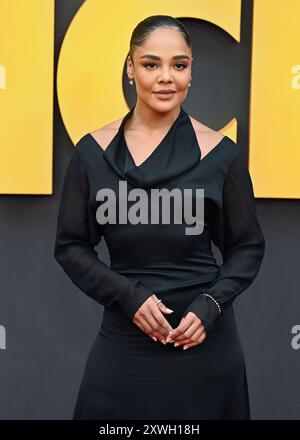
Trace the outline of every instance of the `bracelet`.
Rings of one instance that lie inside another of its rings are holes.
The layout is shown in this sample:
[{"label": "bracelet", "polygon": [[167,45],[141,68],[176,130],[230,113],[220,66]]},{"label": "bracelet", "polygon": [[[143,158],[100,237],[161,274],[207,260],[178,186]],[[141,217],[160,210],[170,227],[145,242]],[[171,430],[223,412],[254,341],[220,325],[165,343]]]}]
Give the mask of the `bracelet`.
[{"label": "bracelet", "polygon": [[221,308],[217,301],[209,294],[205,293],[202,294],[212,299],[218,308],[219,315],[221,312]]}]

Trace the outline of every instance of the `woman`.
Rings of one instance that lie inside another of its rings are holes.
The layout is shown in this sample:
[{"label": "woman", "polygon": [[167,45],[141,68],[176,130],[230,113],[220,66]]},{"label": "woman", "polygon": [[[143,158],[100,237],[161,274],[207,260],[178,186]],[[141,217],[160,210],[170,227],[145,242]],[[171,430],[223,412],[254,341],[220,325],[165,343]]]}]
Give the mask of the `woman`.
[{"label": "woman", "polygon": [[[76,145],[65,177],[58,217],[54,256],[74,284],[86,294],[105,307],[101,327],[89,354],[72,419],[250,419],[246,371],[243,350],[237,329],[232,304],[233,300],[250,285],[259,271],[265,248],[264,237],[258,222],[251,179],[242,157],[242,148],[231,140],[189,116],[181,106],[191,85],[192,47],[188,32],[180,21],[169,16],[151,16],[139,23],[132,34],[126,72],[131,83],[135,82],[138,98],[135,106],[122,118],[83,136]],[[98,257],[94,248],[104,236],[111,256],[111,267],[106,266]],[[223,254],[223,264],[218,266],[212,251],[211,239]]]}]

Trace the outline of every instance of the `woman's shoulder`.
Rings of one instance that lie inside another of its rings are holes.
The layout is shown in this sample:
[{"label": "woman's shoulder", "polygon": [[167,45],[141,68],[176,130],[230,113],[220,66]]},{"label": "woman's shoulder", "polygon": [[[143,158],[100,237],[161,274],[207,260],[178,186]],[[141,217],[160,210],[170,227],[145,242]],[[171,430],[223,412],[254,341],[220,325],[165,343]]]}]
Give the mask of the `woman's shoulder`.
[{"label": "woman's shoulder", "polygon": [[104,150],[105,150],[111,141],[118,131],[120,125],[122,121],[123,117],[122,117],[105,125],[104,126],[92,131],[88,134],[93,137],[95,141],[100,145],[98,146]]},{"label": "woman's shoulder", "polygon": [[208,154],[215,148],[224,145],[223,151],[233,157],[237,154],[239,147],[233,140],[219,131],[215,130],[209,126],[202,123],[189,115],[190,119],[196,135],[199,147],[201,150],[201,157],[202,159]]},{"label": "woman's shoulder", "polygon": [[87,148],[87,144],[90,145],[92,144],[93,148],[96,146],[101,150],[99,151],[104,151],[107,147],[117,132],[120,125],[122,121],[123,117],[120,118],[99,128],[92,131],[86,133],[79,138],[75,145],[79,152],[80,153],[84,153]]}]

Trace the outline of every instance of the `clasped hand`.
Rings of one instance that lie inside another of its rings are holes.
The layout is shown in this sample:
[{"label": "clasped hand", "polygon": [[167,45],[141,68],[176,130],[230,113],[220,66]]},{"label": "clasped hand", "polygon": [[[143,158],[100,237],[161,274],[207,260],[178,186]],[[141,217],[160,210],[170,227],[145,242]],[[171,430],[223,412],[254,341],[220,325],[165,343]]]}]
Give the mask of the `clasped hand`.
[{"label": "clasped hand", "polygon": [[162,302],[156,303],[158,300],[157,296],[153,294],[142,304],[134,316],[133,321],[140,329],[149,335],[152,339],[156,341],[158,340],[164,344],[169,343],[174,343],[174,347],[183,345],[183,349],[191,347],[202,343],[206,336],[205,328],[202,322],[192,311],[183,316],[177,328],[173,329],[162,313],[172,313],[173,311],[167,308]]}]

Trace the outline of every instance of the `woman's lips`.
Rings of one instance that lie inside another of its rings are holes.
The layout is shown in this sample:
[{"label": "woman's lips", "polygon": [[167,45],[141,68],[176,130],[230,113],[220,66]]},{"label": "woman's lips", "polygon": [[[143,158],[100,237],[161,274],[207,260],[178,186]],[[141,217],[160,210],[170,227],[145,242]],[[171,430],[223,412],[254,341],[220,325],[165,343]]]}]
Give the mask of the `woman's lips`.
[{"label": "woman's lips", "polygon": [[159,99],[163,99],[164,100],[172,98],[175,94],[177,92],[165,93],[160,93],[154,92],[154,93]]}]

